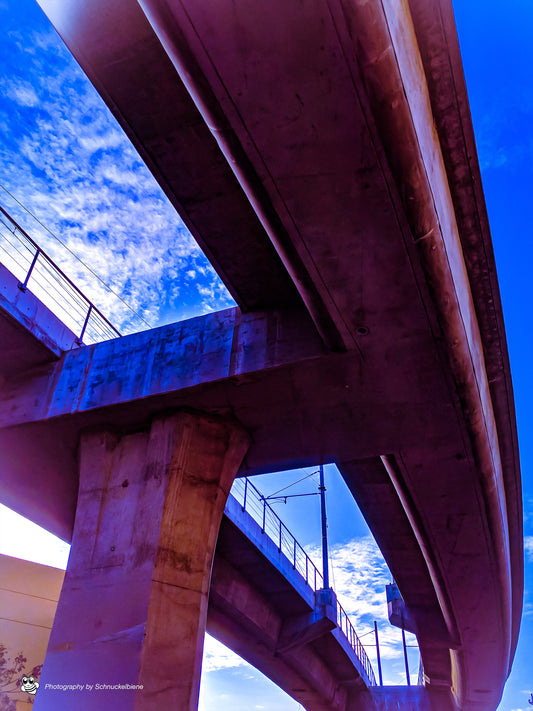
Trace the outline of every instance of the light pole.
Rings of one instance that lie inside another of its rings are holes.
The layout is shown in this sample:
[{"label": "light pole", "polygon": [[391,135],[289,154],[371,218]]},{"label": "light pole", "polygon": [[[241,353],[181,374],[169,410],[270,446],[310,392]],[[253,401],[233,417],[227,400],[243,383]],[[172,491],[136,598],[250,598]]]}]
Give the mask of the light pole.
[{"label": "light pole", "polygon": [[[327,538],[327,521],[325,496],[326,490],[324,476],[324,467],[320,463],[319,470],[319,483],[318,492],[307,494],[279,495],[281,491],[289,488],[292,484],[280,490],[269,496],[263,498],[264,502],[269,501],[283,500],[286,504],[288,498],[292,498],[317,495],[320,495],[321,513],[322,556],[323,572],[323,589],[330,589],[329,580],[328,545]],[[315,471],[305,477],[312,476],[318,472]]]},{"label": "light pole", "polygon": [[326,590],[330,588],[329,581],[328,546],[327,537],[327,522],[325,496],[326,489],[324,481],[324,469],[322,463],[319,468],[320,478],[319,491],[320,495],[321,509],[322,544],[323,579],[323,586]]}]

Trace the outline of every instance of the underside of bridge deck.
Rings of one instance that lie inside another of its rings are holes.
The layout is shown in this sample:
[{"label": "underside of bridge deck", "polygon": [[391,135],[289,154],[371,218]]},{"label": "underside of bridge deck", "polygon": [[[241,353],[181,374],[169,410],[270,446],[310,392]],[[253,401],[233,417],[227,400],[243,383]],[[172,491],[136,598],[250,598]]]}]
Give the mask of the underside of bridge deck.
[{"label": "underside of bridge deck", "polygon": [[[77,486],[76,449],[81,431],[104,423],[127,433],[148,426],[153,415],[170,408],[183,408],[236,418],[253,439],[241,470],[258,472],[323,461],[337,461],[383,551],[418,628],[428,690],[449,689],[457,709],[495,709],[516,648],[522,593],[522,542],[520,481],[511,383],[497,283],[450,0],[373,1],[313,0],[303,5],[284,2],[125,0],[40,0],[52,20],[234,295],[240,308],[67,353],[55,365],[41,366],[10,379],[2,391],[0,444],[17,452],[5,485],[13,505],[28,507],[25,486],[40,486],[30,458],[37,458],[62,487],[56,499],[48,495],[40,515],[64,534],[72,527]],[[62,441],[56,461],[50,461],[50,441]]]}]

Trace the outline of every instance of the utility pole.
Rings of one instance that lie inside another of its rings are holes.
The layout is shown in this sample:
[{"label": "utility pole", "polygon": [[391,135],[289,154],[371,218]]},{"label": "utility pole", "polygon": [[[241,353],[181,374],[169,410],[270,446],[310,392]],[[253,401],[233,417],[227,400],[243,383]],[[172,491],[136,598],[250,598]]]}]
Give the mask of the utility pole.
[{"label": "utility pole", "polygon": [[[294,484],[285,487],[271,495],[263,498],[264,507],[267,501],[274,501],[281,500],[287,503],[287,499],[297,497],[320,495],[321,511],[322,547],[323,579],[323,589],[330,589],[329,578],[328,550],[327,537],[327,524],[325,495],[326,489],[324,481],[324,468],[322,463],[319,468],[320,479],[319,481],[318,492],[308,493],[310,494],[278,495]],[[305,479],[317,473],[315,470],[313,473],[303,478]]]},{"label": "utility pole", "polygon": [[323,576],[323,586],[326,590],[330,588],[329,581],[328,551],[327,536],[327,522],[326,513],[325,494],[326,490],[324,482],[324,469],[322,463],[319,468],[320,476],[320,483],[319,487],[321,506],[322,541]]}]

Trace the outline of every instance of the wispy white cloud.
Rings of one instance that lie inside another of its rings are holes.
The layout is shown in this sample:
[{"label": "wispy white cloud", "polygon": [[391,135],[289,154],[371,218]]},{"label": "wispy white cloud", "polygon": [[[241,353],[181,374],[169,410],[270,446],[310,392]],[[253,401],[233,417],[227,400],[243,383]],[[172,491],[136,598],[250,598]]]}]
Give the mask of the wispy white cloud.
[{"label": "wispy white cloud", "polygon": [[[405,672],[401,631],[389,624],[386,597],[386,585],[392,581],[391,574],[379,549],[373,538],[369,535],[350,540],[344,543],[331,546],[329,554],[330,566],[330,580],[340,603],[349,616],[371,662],[377,677],[377,657],[373,627],[374,619],[378,624],[379,644],[385,682],[391,684],[405,684]],[[406,632],[406,642],[408,646],[411,682],[415,684],[418,676],[418,651],[415,636]],[[307,550],[312,559],[318,562],[321,558],[321,551],[317,548]]]},{"label": "wispy white cloud", "polygon": [[530,133],[527,129],[533,116],[533,103],[529,86],[519,87],[514,83],[512,87],[499,84],[498,89],[498,95],[491,93],[483,99],[475,94],[474,103],[481,100],[484,106],[479,106],[474,116],[475,121],[476,141],[478,149],[481,171],[510,167],[515,167],[520,163],[530,161],[533,156],[533,140]]},{"label": "wispy white cloud", "polygon": [[26,107],[32,107],[37,106],[39,99],[32,85],[27,82],[20,82],[18,83],[13,83],[9,86],[8,93],[9,98],[10,98],[20,105]]},{"label": "wispy white cloud", "polygon": [[527,558],[529,562],[533,562],[533,535],[531,536],[525,536],[524,541],[524,546],[526,557]]},{"label": "wispy white cloud", "polygon": [[223,669],[249,666],[244,660],[210,635],[206,634],[205,636],[202,669],[202,673],[207,673]]},{"label": "wispy white cloud", "polygon": [[[234,302],[140,158],[109,113],[102,101],[53,31],[44,29],[25,37],[19,29],[9,34],[13,53],[20,55],[20,70],[15,74],[5,73],[0,82],[0,125],[4,126],[6,139],[0,146],[0,181],[53,231],[97,274],[154,325],[226,307]],[[121,302],[111,294],[56,241],[12,202],[8,201],[7,208],[91,300],[120,327],[127,324],[129,316]]]}]

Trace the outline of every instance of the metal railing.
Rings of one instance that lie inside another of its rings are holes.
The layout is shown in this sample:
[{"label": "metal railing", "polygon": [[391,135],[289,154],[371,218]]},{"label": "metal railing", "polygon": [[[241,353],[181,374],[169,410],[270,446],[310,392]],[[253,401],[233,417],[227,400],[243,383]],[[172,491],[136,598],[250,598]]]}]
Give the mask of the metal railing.
[{"label": "metal railing", "polygon": [[[292,566],[315,592],[323,587],[323,578],[322,574],[305,551],[278,516],[264,497],[248,478],[243,477],[235,480],[231,493],[241,506],[242,510],[247,512],[277,546],[279,551],[291,562]],[[372,686],[377,685],[372,665],[348,615],[337,599],[337,625],[346,638],[350,646],[356,655]]]},{"label": "metal railing", "polygon": [[101,312],[64,273],[0,204],[0,256],[8,269],[20,279],[19,287],[23,292],[27,289],[31,279],[31,291],[49,308],[76,334],[78,345],[93,343],[122,336],[121,334]]},{"label": "metal railing", "polygon": [[420,657],[419,662],[419,666],[417,683],[420,687],[425,685],[424,676],[424,669],[422,659],[422,657]]}]

